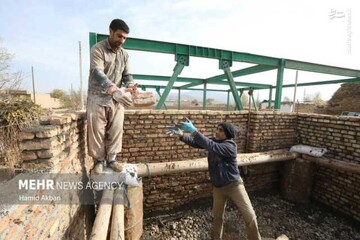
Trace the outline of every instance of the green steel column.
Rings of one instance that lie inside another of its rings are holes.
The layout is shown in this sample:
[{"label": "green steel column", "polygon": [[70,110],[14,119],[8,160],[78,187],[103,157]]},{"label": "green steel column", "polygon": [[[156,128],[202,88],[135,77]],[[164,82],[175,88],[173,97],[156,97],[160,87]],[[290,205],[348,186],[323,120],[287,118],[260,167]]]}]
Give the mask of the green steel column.
[{"label": "green steel column", "polygon": [[91,48],[91,47],[97,43],[97,34],[93,32],[90,32],[89,34],[89,38],[90,50]]},{"label": "green steel column", "polygon": [[255,111],[259,111],[258,110],[254,97],[254,94],[251,95],[251,96],[253,103],[253,104]]},{"label": "green steel column", "polygon": [[227,67],[223,69],[224,72],[227,77],[230,88],[234,98],[236,104],[236,108],[239,110],[243,109],[242,102],[241,104],[240,98],[237,91],[235,83],[233,78],[232,73],[229,67]]},{"label": "green steel column", "polygon": [[181,106],[181,90],[179,87],[178,92],[178,110],[180,110]]},{"label": "green steel column", "polygon": [[189,66],[189,55],[180,54],[176,54],[175,57],[176,62],[177,62],[173,70],[173,73],[162,95],[159,100],[158,105],[157,103],[156,109],[161,109],[161,108],[164,104],[167,97],[175,82],[177,78],[180,74],[185,66]]},{"label": "green steel column", "polygon": [[229,111],[229,107],[230,95],[230,91],[228,91],[227,94],[227,111]]},{"label": "green steel column", "polygon": [[275,97],[275,109],[280,109],[281,105],[282,90],[283,80],[284,73],[285,59],[281,59],[280,62],[280,66],[278,67],[277,78],[276,90]]},{"label": "green steel column", "polygon": [[[162,96],[160,92],[160,87],[156,87],[156,91],[160,97],[160,100]],[[165,103],[163,105],[166,110],[167,110],[167,107]],[[157,109],[157,108],[156,107],[156,109]]]},{"label": "green steel column", "polygon": [[207,89],[206,91],[207,87],[207,83],[205,81],[204,85],[203,96],[203,110],[206,110],[206,106],[207,108],[206,103],[206,99]]},{"label": "green steel column", "polygon": [[271,109],[272,97],[272,92],[273,88],[271,86],[269,89],[269,98],[268,102],[269,100],[268,104],[268,108]]}]

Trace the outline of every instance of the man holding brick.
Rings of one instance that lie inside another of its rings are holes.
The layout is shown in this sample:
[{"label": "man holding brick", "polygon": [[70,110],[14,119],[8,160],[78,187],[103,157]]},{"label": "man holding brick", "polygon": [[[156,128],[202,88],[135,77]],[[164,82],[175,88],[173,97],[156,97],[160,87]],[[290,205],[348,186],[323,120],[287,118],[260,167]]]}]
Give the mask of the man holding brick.
[{"label": "man holding brick", "polygon": [[[122,47],[129,33],[129,27],[122,19],[115,19],[110,23],[109,30],[110,33],[108,38],[98,43],[91,48],[90,63],[90,70],[87,105],[87,138],[89,155],[94,159],[95,163],[93,171],[96,173],[101,173],[103,169],[103,164],[107,159],[107,165],[116,171],[122,171],[121,165],[116,158],[121,151],[122,147],[123,124],[124,118],[124,109],[132,104],[131,94],[138,93],[137,86],[134,82],[129,69],[128,53]],[[120,88],[123,83],[126,88]]]},{"label": "man holding brick", "polygon": [[[215,138],[209,138],[198,132],[190,120],[179,124],[179,129],[171,130],[168,134],[176,134],[180,136],[180,140],[192,147],[204,149],[208,150],[208,165],[210,177],[213,187],[213,236],[216,240],[222,238],[223,226],[223,218],[227,200],[231,199],[238,208],[245,222],[247,238],[251,240],[260,240],[261,238],[258,227],[256,216],[240,175],[237,163],[237,146],[233,139],[237,136],[237,128],[232,124],[223,122],[218,125]],[[183,131],[191,133],[191,135],[184,135]]]}]

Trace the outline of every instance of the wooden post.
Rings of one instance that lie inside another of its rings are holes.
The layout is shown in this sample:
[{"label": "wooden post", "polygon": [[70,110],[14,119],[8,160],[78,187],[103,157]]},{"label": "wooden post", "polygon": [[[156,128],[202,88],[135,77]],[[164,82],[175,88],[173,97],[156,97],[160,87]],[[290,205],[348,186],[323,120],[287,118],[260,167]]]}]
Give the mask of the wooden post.
[{"label": "wooden post", "polygon": [[110,237],[111,240],[125,240],[125,233],[124,212],[124,193],[122,189],[116,189],[114,193],[114,199],[112,213]]},{"label": "wooden post", "polygon": [[95,221],[93,226],[92,231],[90,238],[92,240],[106,240],[107,238],[108,229],[109,225],[112,206],[114,194],[114,190],[108,190],[108,189],[103,191],[103,193],[98,211],[96,215]]}]

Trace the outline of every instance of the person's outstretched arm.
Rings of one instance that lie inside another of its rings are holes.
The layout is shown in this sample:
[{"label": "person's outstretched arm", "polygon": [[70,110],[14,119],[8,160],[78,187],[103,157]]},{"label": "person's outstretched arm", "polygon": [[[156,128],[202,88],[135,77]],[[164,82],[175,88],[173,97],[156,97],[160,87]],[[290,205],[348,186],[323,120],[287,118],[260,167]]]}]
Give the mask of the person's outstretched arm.
[{"label": "person's outstretched arm", "polygon": [[180,140],[188,145],[192,147],[197,148],[203,149],[203,147],[202,147],[194,141],[194,138],[190,135],[186,135],[182,134],[184,135],[180,136]]},{"label": "person's outstretched arm", "polygon": [[231,157],[236,158],[237,154],[237,147],[234,141],[216,142],[212,140],[212,139],[205,136],[201,133],[196,131],[193,135],[193,142],[202,148],[207,150],[218,154],[223,157]]},{"label": "person's outstretched arm", "polygon": [[192,140],[196,146],[200,146],[199,147],[215,153],[221,155],[219,156],[236,158],[237,154],[237,148],[235,142],[231,141],[216,142],[200,133],[197,130],[193,124],[188,118],[186,122],[182,122],[181,126],[181,130],[188,132],[193,136]]}]

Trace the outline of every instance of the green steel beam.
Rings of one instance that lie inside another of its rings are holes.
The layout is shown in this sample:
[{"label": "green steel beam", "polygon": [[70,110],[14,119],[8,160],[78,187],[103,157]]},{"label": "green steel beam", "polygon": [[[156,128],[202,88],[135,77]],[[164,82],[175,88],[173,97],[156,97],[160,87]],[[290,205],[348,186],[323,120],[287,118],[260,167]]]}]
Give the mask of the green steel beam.
[{"label": "green steel beam", "polygon": [[[272,70],[278,67],[271,66],[261,65],[258,65],[250,67],[243,69],[242,69],[232,72],[233,78],[238,77],[253,74],[271,70]],[[226,79],[226,75],[224,74],[220,74],[222,75],[219,75],[206,79],[207,83],[213,83]]]},{"label": "green steel beam", "polygon": [[176,80],[178,76],[182,71],[185,66],[184,64],[179,61],[178,61],[175,66],[173,72],[173,74],[168,83],[162,95],[159,100],[158,104],[156,105],[156,109],[161,109],[161,108],[165,102],[166,99]]},{"label": "green steel beam", "polygon": [[[162,96],[160,92],[160,88],[156,87],[156,91],[160,97],[161,100]],[[167,110],[167,107],[165,103],[163,105],[166,110]]]},{"label": "green steel beam", "polygon": [[[238,82],[234,81],[236,86],[246,86],[256,88],[268,88],[272,85],[268,84],[261,84],[245,82]],[[181,87],[190,88],[195,86],[202,85],[200,84],[194,83],[196,84],[190,83],[191,84],[186,84],[181,86]],[[228,85],[228,83],[226,79],[225,81],[220,81],[212,84],[219,85]],[[206,82],[206,80],[203,80],[203,82]]]},{"label": "green steel beam", "polygon": [[[164,93],[160,99],[157,108],[160,107],[160,103],[164,104],[165,100],[175,81],[184,82],[189,82],[191,83],[180,87],[174,87],[189,90],[203,90],[201,89],[190,89],[190,87],[200,85],[206,83],[210,83],[224,85],[229,84],[233,94],[235,86],[247,86],[259,89],[271,89],[273,85],[247,83],[235,82],[233,78],[259,72],[266,71],[278,68],[277,82],[275,98],[275,108],[280,108],[281,92],[282,87],[294,87],[294,84],[282,85],[283,76],[285,68],[290,69],[352,77],[351,79],[342,79],[338,80],[303,83],[298,84],[299,87],[306,86],[352,82],[360,82],[360,70],[349,69],[325,65],[271,57],[246,53],[210,48],[173,43],[133,38],[128,38],[123,47],[130,50],[137,50],[171,54],[175,54],[176,60],[180,55],[218,59],[222,62],[230,62],[235,61],[252,63],[259,65],[248,68],[212,77],[206,79],[192,78],[177,78],[181,71],[177,75],[175,69],[172,77],[134,74],[135,79],[164,81],[168,81],[168,85],[165,89]],[[98,42],[109,37],[107,35],[90,32],[89,37],[90,48]],[[228,78],[231,73],[232,84],[226,81],[223,81],[224,77]],[[215,90],[207,89],[207,91],[218,91],[225,92],[228,90]],[[187,60],[187,64],[182,64],[185,66],[189,65]],[[250,88],[241,88],[244,90]]]},{"label": "green steel beam", "polygon": [[278,66],[277,81],[276,87],[275,100],[275,109],[280,109],[281,105],[282,90],[283,80],[284,73],[285,59],[281,59],[280,64],[279,68]]},{"label": "green steel beam", "polygon": [[[132,74],[133,78],[137,80],[142,80],[161,81],[165,81],[167,82],[172,77],[170,76],[150,75],[136,74]],[[195,78],[182,77],[178,77],[176,81],[179,82],[191,82],[192,87],[193,86],[195,86],[203,84],[205,79]],[[266,84],[262,84],[243,82],[236,82],[234,83],[238,86],[247,86],[255,88],[267,88],[271,86],[271,85]],[[227,81],[222,81],[215,83],[218,85],[228,85]],[[187,85],[182,85],[181,88],[188,88],[190,87],[184,87]],[[193,83],[196,85],[192,85]]]},{"label": "green steel beam", "polygon": [[[314,82],[302,83],[298,83],[297,86],[300,87],[308,86],[321,85],[335,84],[344,83],[360,82],[360,78],[350,78],[346,79],[341,79],[322,81]],[[294,84],[287,84],[282,86],[284,88],[294,87],[296,85]],[[251,88],[240,88],[244,90],[248,90]],[[263,89],[270,89],[268,88],[260,88]],[[273,86],[270,87],[273,88]]]},{"label": "green steel beam", "polygon": [[236,105],[236,106],[238,110],[242,110],[243,108],[237,91],[236,86],[233,79],[232,73],[229,67],[227,67],[223,69],[223,70],[227,77],[231,92],[232,92]]},{"label": "green steel beam", "polygon": [[97,34],[93,32],[90,32],[89,34],[89,38],[90,50],[91,48],[91,47],[97,43]]},{"label": "green steel beam", "polygon": [[[221,59],[251,63],[268,65],[277,66],[279,59],[271,57],[240,52],[237,52],[212,48],[175,43],[143,39],[135,38],[127,38],[127,39],[124,45],[124,49],[134,50],[155,52],[159,53],[176,54],[182,54],[196,57],[200,57],[216,59]],[[102,34],[97,34],[97,42],[105,39],[109,36]]]},{"label": "green steel beam", "polygon": [[206,103],[207,105],[206,101],[207,89],[207,85],[208,84],[204,83],[203,96],[203,110],[206,110]]},{"label": "green steel beam", "polygon": [[[170,76],[166,76],[152,75],[136,74],[132,74],[133,78],[139,80],[144,80],[161,81],[170,81],[168,80],[172,77]],[[176,81],[179,82],[192,82],[199,83],[199,85],[203,83],[203,79],[195,78],[178,77]]]},{"label": "green steel beam", "polygon": [[358,70],[343,68],[325,65],[311,63],[292,60],[286,60],[285,64],[285,68],[291,69],[298,70],[313,72],[328,74],[344,76],[353,77],[360,77],[360,71]]},{"label": "green steel beam", "polygon": [[[244,62],[267,65],[273,66],[277,66],[280,59],[272,57],[265,56],[233,51],[210,48],[174,43],[150,40],[134,38],[128,38],[124,45],[124,48],[131,50],[147,51],[172,54],[183,54],[196,57],[201,57],[217,59],[221,59]],[[305,62],[288,59],[286,61],[285,68],[290,69],[313,72],[336,75],[352,77],[360,77],[360,72],[359,70],[343,68],[319,64]],[[90,48],[97,42],[107,38],[108,35],[93,33],[91,31],[90,36]],[[95,37],[97,41],[93,41]]]},{"label": "green steel beam", "polygon": [[[248,68],[242,69],[232,72],[233,77],[237,77],[258,73],[275,69],[277,67],[272,66],[260,65],[256,65],[258,66],[253,66]],[[222,83],[229,84],[226,82],[220,82],[220,81],[225,79],[228,77],[224,74],[220,74],[206,79],[204,79],[204,82],[217,84]],[[261,84],[259,84],[240,82],[235,82],[237,86],[241,86],[260,87],[268,87],[272,85]],[[191,83],[189,84],[183,86],[185,87],[191,87],[199,85],[201,85],[197,83]]]},{"label": "green steel beam", "polygon": [[[205,89],[201,88],[186,88],[184,89],[180,87],[173,87],[173,89],[177,89],[193,91],[202,91]],[[155,89],[159,87],[161,89],[165,89],[166,87],[167,86],[162,86],[148,85],[144,85],[140,84],[139,87],[151,88]],[[227,92],[230,90],[226,90],[224,89],[225,90],[214,89],[207,89],[207,91],[218,92]]]},{"label": "green steel beam", "polygon": [[[250,87],[254,89],[256,89],[261,88],[259,89],[268,88],[272,86],[273,85],[267,84],[250,83],[248,82],[238,82],[234,81],[236,86],[245,86]],[[217,85],[228,85],[227,81],[223,81],[215,83]]]},{"label": "green steel beam", "polygon": [[[298,83],[297,86],[300,87],[306,86],[321,85],[332,84],[345,83],[360,82],[360,78],[351,78],[349,79],[342,79],[334,80],[322,81],[316,82],[302,83]],[[296,85],[294,84],[286,84],[288,85],[283,85],[283,87],[293,87]]]}]

